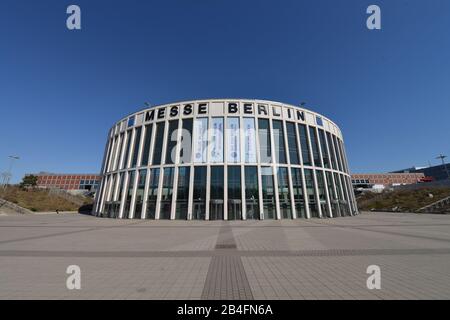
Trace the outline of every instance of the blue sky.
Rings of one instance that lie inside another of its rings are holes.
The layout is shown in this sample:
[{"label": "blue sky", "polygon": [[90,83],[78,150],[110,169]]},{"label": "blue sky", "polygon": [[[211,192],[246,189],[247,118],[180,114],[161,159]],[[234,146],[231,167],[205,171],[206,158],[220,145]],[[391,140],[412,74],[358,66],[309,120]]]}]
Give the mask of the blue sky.
[{"label": "blue sky", "polygon": [[[17,154],[22,158],[13,166],[14,181],[19,181],[25,172],[99,172],[108,128],[120,118],[143,107],[145,101],[158,104],[187,99],[222,97],[239,97],[269,99],[295,104],[305,101],[308,107],[334,120],[343,131],[351,169],[355,172],[381,172],[438,161],[433,158],[441,152],[450,155],[450,0],[410,1],[349,0],[343,1],[263,1],[259,0],[101,1],[97,0],[47,1],[1,0],[0,8],[0,171],[7,170],[9,154]],[[82,13],[82,31],[69,31],[66,27],[66,7],[71,4],[80,5]],[[366,27],[366,8],[371,4],[380,5],[382,13],[382,30],[369,31]]]}]

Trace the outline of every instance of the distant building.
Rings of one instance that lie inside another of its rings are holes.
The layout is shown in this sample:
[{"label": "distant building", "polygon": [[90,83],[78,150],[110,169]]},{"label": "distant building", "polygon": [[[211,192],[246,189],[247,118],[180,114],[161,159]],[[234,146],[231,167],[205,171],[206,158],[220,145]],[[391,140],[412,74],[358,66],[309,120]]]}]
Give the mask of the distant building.
[{"label": "distant building", "polygon": [[422,173],[377,173],[373,174],[351,174],[352,183],[355,188],[371,188],[375,185],[392,186],[399,185],[414,184],[420,182],[426,176]]},{"label": "distant building", "polygon": [[444,180],[449,179],[450,171],[450,164],[444,164],[446,165],[440,165],[425,167],[414,167],[391,172],[394,173],[422,173],[427,177],[431,177],[436,181]]},{"label": "distant building", "polygon": [[47,188],[57,188],[67,190],[88,190],[93,191],[97,189],[101,177],[97,174],[59,174],[42,172],[37,174],[32,174],[38,177],[38,181],[37,183],[38,187]]}]

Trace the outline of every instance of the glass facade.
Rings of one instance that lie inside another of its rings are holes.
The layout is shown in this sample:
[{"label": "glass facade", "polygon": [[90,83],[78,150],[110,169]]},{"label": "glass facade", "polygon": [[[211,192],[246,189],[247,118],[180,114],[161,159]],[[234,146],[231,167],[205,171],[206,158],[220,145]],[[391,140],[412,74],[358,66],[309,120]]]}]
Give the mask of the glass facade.
[{"label": "glass facade", "polygon": [[163,169],[163,180],[161,196],[160,205],[160,219],[170,219],[171,217],[172,199],[173,191],[174,171],[173,167]]},{"label": "glass facade", "polygon": [[284,135],[283,122],[279,120],[274,120],[273,123],[273,127],[274,147],[274,151],[275,159],[276,163],[286,164],[287,163],[285,150]]},{"label": "glass facade", "polygon": [[313,173],[313,170],[309,169],[304,169],[305,175],[305,182],[307,193],[308,201],[308,205],[311,218],[312,217],[314,217],[318,218],[319,216],[319,212],[317,202],[315,189],[315,185]]},{"label": "glass facade", "polygon": [[210,189],[210,203],[209,216],[210,220],[222,220],[224,215],[224,170],[223,166],[211,166]]},{"label": "glass facade", "polygon": [[297,136],[295,126],[295,124],[290,122],[286,122],[287,134],[288,146],[290,161],[290,163],[296,165],[300,164],[300,160],[298,151]]},{"label": "glass facade", "polygon": [[176,206],[175,219],[184,220],[188,219],[188,213],[189,209],[188,205],[189,195],[190,170],[190,167],[178,167],[178,176],[177,195]]},{"label": "glass facade", "polygon": [[227,208],[228,216],[228,220],[242,220],[242,199],[241,176],[241,166],[229,166],[228,169],[228,210]]},{"label": "glass facade", "polygon": [[165,164],[173,164],[175,163],[175,159],[176,151],[175,149],[177,144],[178,122],[178,120],[174,120],[169,122],[169,125],[167,137],[167,144],[166,151]]},{"label": "glass facade", "polygon": [[140,127],[139,127],[135,130],[134,143],[134,147],[131,165],[132,168],[136,167],[140,148],[141,132],[142,128]]},{"label": "glass facade", "polygon": [[303,165],[307,166],[311,166],[312,165],[310,151],[310,145],[306,128],[306,126],[302,124],[299,124],[298,126],[300,138],[302,154],[303,161]]},{"label": "glass facade", "polygon": [[153,168],[155,169],[150,169],[150,177],[148,189],[147,201],[146,216],[145,214],[146,219],[155,219],[156,215],[156,207],[157,203],[158,187],[159,183],[160,169],[158,168]]},{"label": "glass facade", "polygon": [[132,130],[128,130],[126,135],[125,150],[124,156],[122,160],[122,163],[121,168],[127,168],[128,166],[128,162],[131,145],[132,139]]},{"label": "glass facade", "polygon": [[258,177],[257,166],[245,166],[245,191],[246,213],[246,219],[260,219],[259,198]]},{"label": "glass facade", "polygon": [[297,218],[306,218],[306,210],[305,203],[303,186],[302,171],[300,168],[292,168],[291,175],[292,173],[293,194],[294,198],[294,202]]},{"label": "glass facade", "polygon": [[165,124],[164,122],[156,123],[155,147],[154,145],[153,155],[153,159],[152,163],[153,165],[157,165],[161,164],[162,152],[163,152],[162,148],[163,148]]},{"label": "glass facade", "polygon": [[206,215],[206,188],[207,166],[195,166],[194,169],[194,177],[193,196],[192,219],[197,220],[204,220]]},{"label": "glass facade", "polygon": [[193,124],[193,120],[191,119],[184,119],[182,122],[181,144],[180,149],[180,162],[181,164],[186,163],[190,163],[192,158],[192,142]]},{"label": "glass facade", "polygon": [[321,129],[319,129],[319,135],[321,147],[323,164],[325,168],[330,168],[330,158],[328,153],[327,144],[326,144],[324,131]]},{"label": "glass facade", "polygon": [[138,182],[137,186],[135,203],[134,218],[136,219],[140,219],[142,214],[143,203],[144,199],[144,195],[146,179],[147,171],[146,169],[142,169],[144,170],[139,170],[138,178]]},{"label": "glass facade", "polygon": [[135,171],[130,171],[128,174],[128,186],[125,199],[125,204],[124,213],[125,211],[124,217],[129,217],[131,205],[131,203],[134,187],[135,175]]},{"label": "glass facade", "polygon": [[324,174],[322,170],[317,170],[316,172],[318,193],[321,211],[323,217],[331,217],[331,214],[329,210],[328,205],[326,193],[326,186],[324,178]]},{"label": "glass facade", "polygon": [[276,208],[274,188],[274,179],[273,181],[274,176],[271,167],[261,167],[262,191],[262,203],[264,219],[276,219]]},{"label": "glass facade", "polygon": [[279,167],[278,170],[278,190],[280,210],[281,218],[286,219],[292,219],[291,197],[290,199],[289,182],[288,169],[285,167]]},{"label": "glass facade", "polygon": [[309,127],[310,131],[310,135],[312,151],[314,163],[314,165],[318,167],[322,167],[319,148],[316,131],[314,127]]},{"label": "glass facade", "polygon": [[150,124],[145,126],[145,133],[143,150],[141,164],[143,166],[147,166],[149,162],[150,149],[151,145],[152,133],[152,125]]},{"label": "glass facade", "polygon": [[259,147],[260,149],[260,159],[261,163],[269,163],[273,160],[271,160],[272,155],[271,150],[271,142],[270,133],[269,120],[267,119],[259,119],[258,122]]},{"label": "glass facade", "polygon": [[102,180],[94,208],[98,216],[115,218],[200,220],[285,219],[327,218],[354,215],[358,213],[348,171],[348,163],[340,130],[329,120],[293,106],[266,103],[242,102],[227,106],[228,102],[224,101],[213,105],[208,102],[180,104],[180,109],[173,111],[168,104],[166,112],[162,106],[149,109],[128,117],[113,127],[109,132],[102,170]]}]

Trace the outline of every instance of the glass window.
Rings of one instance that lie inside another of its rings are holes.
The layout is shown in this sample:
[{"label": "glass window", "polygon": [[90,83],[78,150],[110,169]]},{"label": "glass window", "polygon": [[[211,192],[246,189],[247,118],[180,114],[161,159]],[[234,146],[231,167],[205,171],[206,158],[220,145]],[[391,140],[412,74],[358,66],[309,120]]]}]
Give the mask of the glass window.
[{"label": "glass window", "polygon": [[316,131],[314,127],[309,127],[310,136],[312,149],[313,157],[315,166],[322,167],[322,165],[320,157],[320,153],[318,144]]},{"label": "glass window", "polygon": [[221,166],[211,166],[210,200],[210,204],[209,219],[212,220],[223,220],[223,212],[224,190],[224,168]]},{"label": "glass window", "polygon": [[259,209],[259,200],[258,181],[257,166],[245,166],[245,186],[246,208],[246,219],[259,219],[260,215],[259,214],[260,210]]},{"label": "glass window", "polygon": [[260,146],[260,158],[262,163],[269,163],[272,161],[271,158],[271,146],[270,133],[269,120],[267,119],[259,119],[258,122],[258,127],[259,125],[258,131]]},{"label": "glass window", "polygon": [[242,207],[241,170],[241,166],[229,166],[228,169],[228,213],[228,220],[242,220]]},{"label": "glass window", "polygon": [[111,156],[111,155],[113,152],[114,141],[113,138],[110,138],[108,143],[107,150],[107,155],[103,165],[103,172],[105,172],[109,171],[108,169]]},{"label": "glass window", "polygon": [[338,199],[337,195],[333,186],[333,180],[332,173],[328,171],[327,170],[326,174],[328,189],[329,194],[330,198],[333,216],[334,217],[340,216],[339,210]]},{"label": "glass window", "polygon": [[124,157],[122,161],[121,169],[122,168],[127,168],[128,166],[128,159],[130,150],[132,134],[132,130],[128,130],[126,136],[126,147]]},{"label": "glass window", "polygon": [[319,213],[315,194],[315,185],[314,180],[313,173],[311,169],[305,169],[304,171],[305,175],[306,191],[307,189],[308,202],[310,214],[311,217],[319,217]]},{"label": "glass window", "polygon": [[147,171],[146,169],[144,170],[139,170],[138,181],[135,204],[134,217],[135,219],[139,219],[141,218],[143,203],[144,197],[145,183]]},{"label": "glass window", "polygon": [[324,178],[324,174],[322,170],[318,170],[316,171],[319,197],[320,205],[322,213],[322,216],[331,217],[330,213],[328,209],[326,194],[326,187]]},{"label": "glass window", "polygon": [[323,163],[325,168],[330,168],[330,158],[329,156],[325,138],[325,134],[323,130],[321,129],[319,129],[319,137],[321,146]]},{"label": "glass window", "polygon": [[331,138],[331,134],[328,132],[327,131],[326,135],[329,148],[329,150],[331,154],[331,164],[333,169],[338,170],[336,158],[333,142]]},{"label": "glass window", "polygon": [[178,167],[178,180],[177,193],[176,210],[175,219],[186,220],[188,216],[188,204],[189,194],[190,172],[190,167]]},{"label": "glass window", "polygon": [[167,137],[167,143],[166,152],[165,163],[168,164],[173,164],[175,163],[175,159],[177,140],[178,124],[178,120],[173,120],[169,122],[169,125]]},{"label": "glass window", "polygon": [[335,149],[338,165],[338,169],[339,171],[343,171],[342,162],[342,160],[340,156],[339,149],[337,143],[336,138],[333,134],[332,138],[333,138],[334,149]]},{"label": "glass window", "polygon": [[341,159],[342,159],[343,171],[348,173],[348,166],[346,156],[344,150],[343,142],[338,138],[337,140],[338,142],[338,146],[340,151]]},{"label": "glass window", "polygon": [[191,161],[192,149],[192,136],[193,120],[191,119],[183,119],[182,122],[181,144],[180,151],[180,163],[190,163]]},{"label": "glass window", "polygon": [[134,188],[135,175],[135,171],[130,171],[128,175],[129,175],[128,185],[128,189],[126,195],[125,202],[125,206],[123,216],[124,218],[129,216],[131,205],[132,196]]},{"label": "glass window", "polygon": [[219,163],[224,162],[223,151],[224,147],[223,146],[223,134],[224,130],[223,125],[223,118],[211,118],[210,141],[210,162]]},{"label": "glass window", "polygon": [[113,170],[115,170],[118,168],[121,154],[121,150],[123,142],[124,135],[122,132],[119,137],[118,144],[114,158]]},{"label": "glass window", "polygon": [[280,211],[282,219],[292,219],[292,212],[290,195],[289,188],[289,180],[288,171],[286,167],[278,167],[278,191],[280,206]]},{"label": "glass window", "polygon": [[194,169],[194,178],[193,201],[193,208],[192,219],[199,220],[204,220],[206,213],[206,182],[207,170],[206,166],[195,166]]},{"label": "glass window", "polygon": [[290,122],[286,123],[287,134],[288,146],[290,161],[291,164],[300,164],[297,141],[297,137],[296,133],[295,124]]},{"label": "glass window", "polygon": [[311,160],[311,158],[309,148],[309,141],[307,133],[306,126],[302,124],[299,124],[298,126],[300,138],[301,146],[302,151],[303,165],[310,166],[312,165]]},{"label": "glass window", "polygon": [[286,157],[284,138],[284,130],[282,121],[278,120],[273,120],[273,131],[274,145],[275,151],[274,149],[275,159],[277,163],[287,164]]},{"label": "glass window", "polygon": [[142,166],[147,166],[149,162],[149,158],[151,143],[152,130],[152,126],[153,125],[149,124],[145,126],[145,132],[143,152],[141,163]]},{"label": "glass window", "polygon": [[302,172],[300,168],[291,168],[292,180],[293,185],[294,203],[296,209],[297,217],[298,218],[306,218],[306,215],[305,202],[303,189]]},{"label": "glass window", "polygon": [[117,188],[117,191],[115,195],[117,197],[114,197],[114,201],[121,201],[122,190],[123,184],[123,177],[124,173],[120,173],[119,175],[119,179],[116,180],[116,184],[115,188]]},{"label": "glass window", "polygon": [[159,182],[160,170],[159,168],[152,168],[154,169],[150,169],[150,175],[148,191],[147,202],[146,215],[146,219],[155,219],[156,212],[156,208],[158,189]]},{"label": "glass window", "polygon": [[349,206],[349,211],[348,215],[352,215],[353,211],[354,213],[352,194],[351,196],[351,192],[353,192],[353,189],[351,189],[349,184],[348,183],[348,177],[343,175],[341,175],[341,179],[343,182],[344,192],[348,202]]},{"label": "glass window", "polygon": [[263,207],[264,219],[276,219],[274,186],[272,168],[270,167],[261,167],[262,190],[263,198]]},{"label": "glass window", "polygon": [[341,214],[341,215],[345,216],[349,214],[348,204],[344,196],[341,182],[339,174],[335,173],[334,174],[337,192],[339,200],[339,206]]},{"label": "glass window", "polygon": [[138,127],[135,132],[134,145],[133,155],[131,167],[135,167],[137,163],[138,156],[140,144],[141,134],[142,127]]},{"label": "glass window", "polygon": [[164,122],[160,122],[155,125],[156,127],[155,146],[153,152],[153,159],[152,163],[153,165],[157,165],[161,164],[162,156],[163,140],[164,136],[165,124]]},{"label": "glass window", "polygon": [[240,162],[240,139],[239,122],[239,118],[235,117],[231,117],[227,119],[227,158],[228,162],[235,163]]},{"label": "glass window", "polygon": [[245,162],[248,163],[255,163],[256,161],[256,141],[255,122],[254,118],[244,118],[243,121],[244,148],[244,152]]},{"label": "glass window", "polygon": [[173,190],[174,168],[172,167],[170,168],[165,168],[164,171],[162,190],[160,205],[160,219],[170,219],[171,217],[172,200]]}]

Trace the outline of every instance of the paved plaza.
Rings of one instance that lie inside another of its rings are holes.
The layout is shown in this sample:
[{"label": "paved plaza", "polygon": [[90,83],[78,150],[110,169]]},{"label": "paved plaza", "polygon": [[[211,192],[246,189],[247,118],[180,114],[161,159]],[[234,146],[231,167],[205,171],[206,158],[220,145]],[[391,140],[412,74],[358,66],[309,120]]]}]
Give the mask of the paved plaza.
[{"label": "paved plaza", "polygon": [[[359,216],[333,219],[262,221],[156,221],[103,219],[85,215],[67,213],[39,215],[0,215],[0,299],[269,299],[450,299],[450,216],[391,213],[363,213]],[[81,270],[81,290],[68,290],[66,285],[68,265],[78,265]],[[381,290],[368,290],[366,284],[369,275],[365,272],[370,264],[381,267]]]}]

